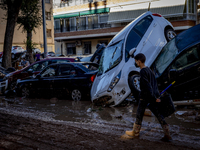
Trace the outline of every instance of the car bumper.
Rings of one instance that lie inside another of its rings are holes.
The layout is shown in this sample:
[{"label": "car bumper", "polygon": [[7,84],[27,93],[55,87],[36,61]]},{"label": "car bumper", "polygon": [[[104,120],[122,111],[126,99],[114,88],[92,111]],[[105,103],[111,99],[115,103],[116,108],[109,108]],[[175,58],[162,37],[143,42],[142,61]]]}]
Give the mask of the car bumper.
[{"label": "car bumper", "polygon": [[110,92],[108,92],[106,91],[96,95],[97,96],[93,97],[95,96],[91,97],[93,103],[97,105],[102,105],[104,106],[109,105],[114,106],[118,105],[122,102],[131,94],[131,90],[129,88],[125,88],[125,87],[118,91],[117,93],[118,89],[117,91],[114,89]]}]

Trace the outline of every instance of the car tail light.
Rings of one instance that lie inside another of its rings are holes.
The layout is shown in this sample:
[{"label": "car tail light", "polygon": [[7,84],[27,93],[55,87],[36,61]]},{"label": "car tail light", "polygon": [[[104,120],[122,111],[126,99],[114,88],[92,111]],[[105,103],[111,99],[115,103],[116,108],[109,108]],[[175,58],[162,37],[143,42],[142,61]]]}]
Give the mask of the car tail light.
[{"label": "car tail light", "polygon": [[96,75],[92,75],[90,79],[93,83],[94,82]]},{"label": "car tail light", "polygon": [[155,14],[157,13],[151,15],[154,15],[152,16],[163,17],[159,14]]}]

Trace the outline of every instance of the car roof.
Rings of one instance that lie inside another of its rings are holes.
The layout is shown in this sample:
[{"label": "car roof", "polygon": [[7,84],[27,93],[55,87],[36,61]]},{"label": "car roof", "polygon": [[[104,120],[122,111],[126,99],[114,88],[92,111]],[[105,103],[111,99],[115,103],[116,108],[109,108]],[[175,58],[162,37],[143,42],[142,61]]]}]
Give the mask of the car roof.
[{"label": "car roof", "polygon": [[176,45],[179,50],[180,51],[181,51],[186,48],[196,44],[199,43],[200,43],[200,32],[199,34],[200,28],[200,24],[196,25],[182,32],[175,37]]}]

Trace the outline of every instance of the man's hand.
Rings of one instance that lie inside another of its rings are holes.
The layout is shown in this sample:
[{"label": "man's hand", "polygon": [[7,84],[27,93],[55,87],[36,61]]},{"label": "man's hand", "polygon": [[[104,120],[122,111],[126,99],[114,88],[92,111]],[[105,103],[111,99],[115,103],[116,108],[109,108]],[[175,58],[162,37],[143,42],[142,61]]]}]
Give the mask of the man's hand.
[{"label": "man's hand", "polygon": [[161,102],[161,100],[160,99],[156,99],[156,102]]}]

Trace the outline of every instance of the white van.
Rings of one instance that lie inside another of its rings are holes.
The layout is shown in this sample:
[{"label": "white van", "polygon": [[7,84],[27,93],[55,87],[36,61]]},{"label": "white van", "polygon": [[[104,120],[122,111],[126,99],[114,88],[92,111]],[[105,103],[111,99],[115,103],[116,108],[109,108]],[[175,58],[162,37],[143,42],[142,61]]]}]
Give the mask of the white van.
[{"label": "white van", "polygon": [[176,36],[172,24],[165,19],[159,14],[154,14],[149,11],[140,16],[129,24],[112,39],[104,51],[99,65],[99,71],[96,77],[91,90],[91,99],[93,103],[104,105],[109,104],[114,106],[120,104],[124,100],[130,95],[132,90],[133,95],[137,98],[140,90],[139,83],[140,78],[139,73],[139,69],[135,67],[135,63],[134,59],[132,55],[134,54],[141,53],[145,54],[146,58],[146,66],[150,66],[153,62],[165,44],[169,41]]}]

